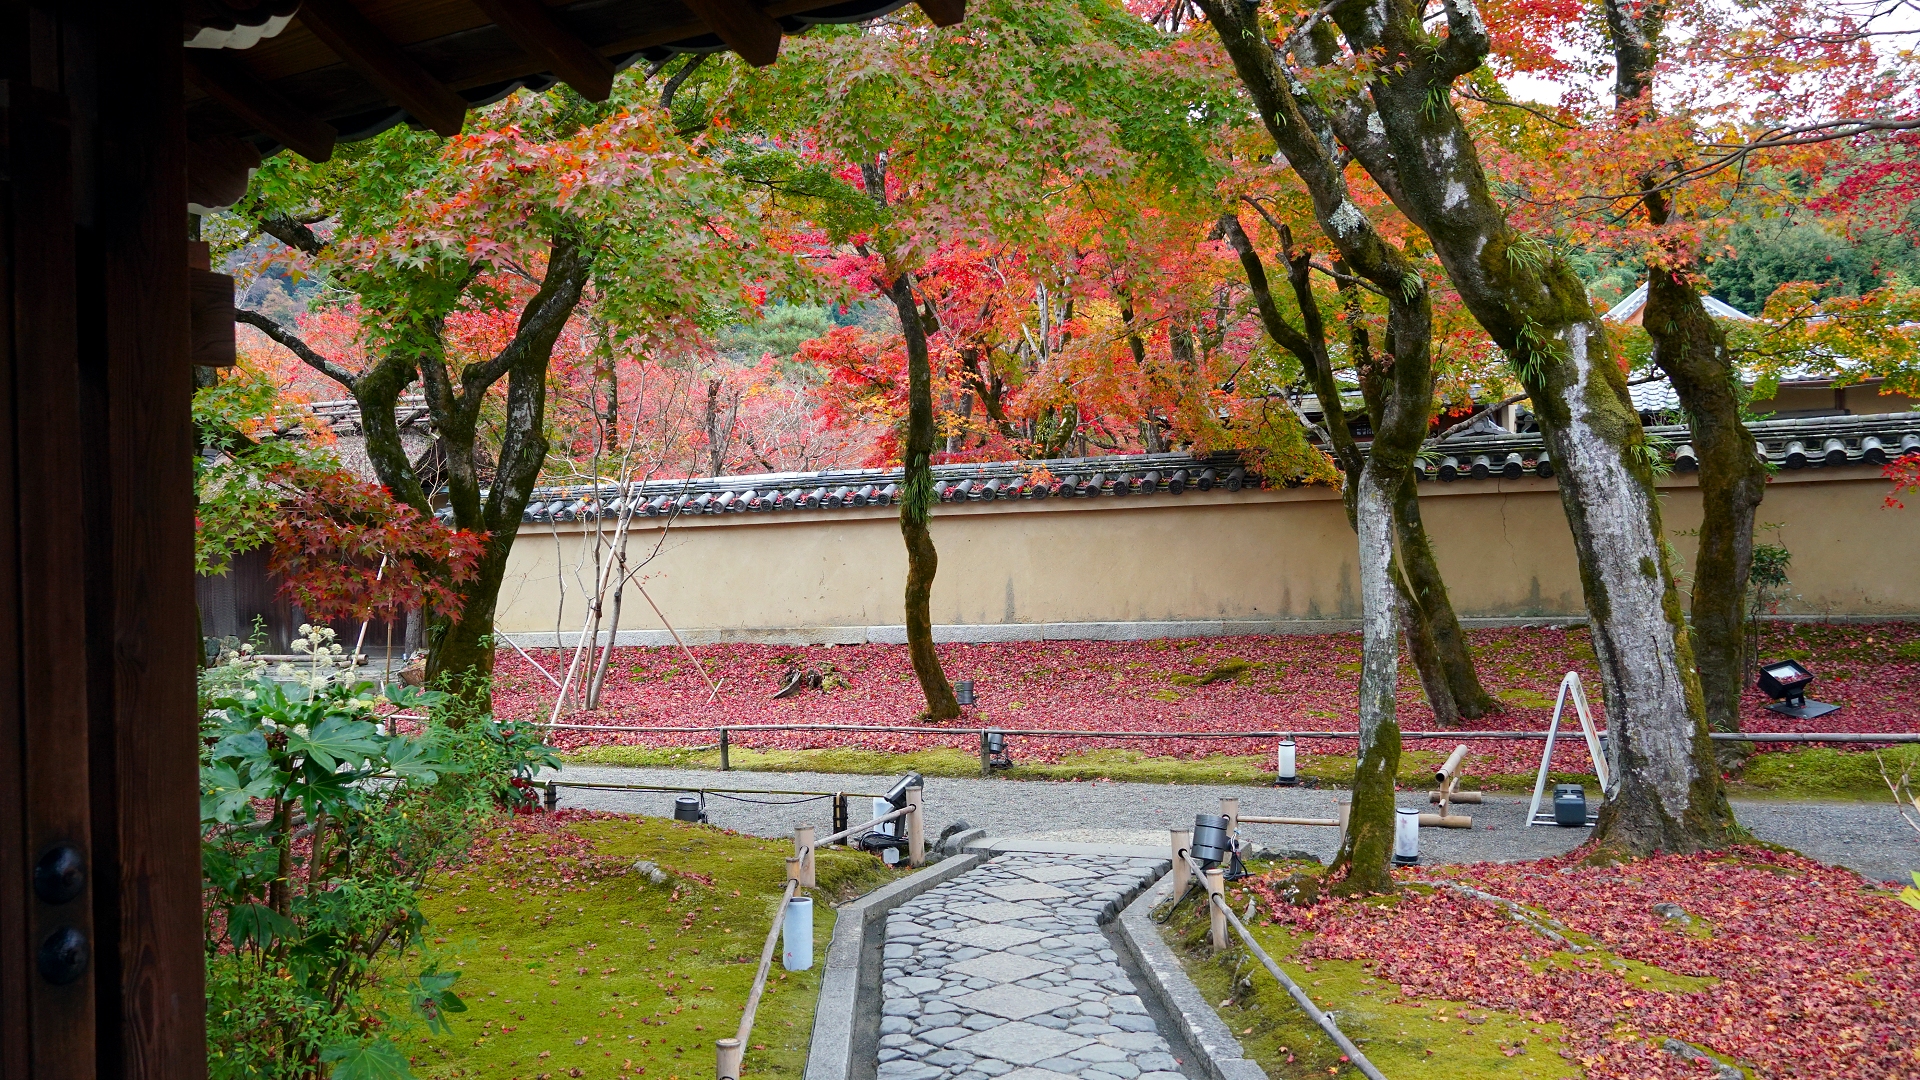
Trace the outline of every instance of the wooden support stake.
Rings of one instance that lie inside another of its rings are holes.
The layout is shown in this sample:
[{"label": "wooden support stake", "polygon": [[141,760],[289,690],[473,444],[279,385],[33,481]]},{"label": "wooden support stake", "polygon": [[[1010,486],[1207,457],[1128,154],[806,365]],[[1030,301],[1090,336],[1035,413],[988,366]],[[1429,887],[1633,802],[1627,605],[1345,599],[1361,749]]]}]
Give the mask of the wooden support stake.
[{"label": "wooden support stake", "polygon": [[[1484,800],[1484,792],[1475,790],[1455,791],[1445,793],[1448,801],[1452,803],[1475,804],[1482,804]],[[1434,791],[1429,793],[1429,803],[1442,803],[1442,792]]]},{"label": "wooden support stake", "polygon": [[1237,832],[1239,821],[1239,797],[1223,797],[1220,801],[1220,815],[1228,819],[1227,830],[1230,836]]},{"label": "wooden support stake", "polygon": [[1419,816],[1419,823],[1421,827],[1434,827],[1464,829],[1470,829],[1472,822],[1471,816],[1424,813]]},{"label": "wooden support stake", "polygon": [[730,771],[729,740],[728,730],[723,727],[719,732],[720,771]]},{"label": "wooden support stake", "polygon": [[816,884],[816,864],[814,850],[816,828],[812,825],[804,825],[795,827],[795,855],[800,859],[801,864],[798,877],[802,888],[813,888]]},{"label": "wooden support stake", "polygon": [[919,867],[925,864],[923,788],[910,786],[905,792],[907,804],[911,811],[907,817],[908,853],[910,866]]},{"label": "wooden support stake", "polygon": [[797,856],[790,856],[785,858],[786,872],[786,879],[797,884],[801,883],[801,868],[802,860]]},{"label": "wooden support stake", "polygon": [[979,736],[979,749],[980,771],[982,777],[991,777],[992,773],[989,745],[989,733],[983,730]]},{"label": "wooden support stake", "polygon": [[743,1049],[741,1041],[736,1038],[724,1038],[716,1041],[716,1072],[717,1080],[739,1080],[742,1069]]},{"label": "wooden support stake", "polygon": [[1177,901],[1186,891],[1190,881],[1191,873],[1187,860],[1191,845],[1192,830],[1170,829],[1173,898]]},{"label": "wooden support stake", "polygon": [[1350,798],[1339,803],[1338,815],[1337,819],[1341,843],[1343,844],[1350,823],[1351,807],[1351,802]]},{"label": "wooden support stake", "polygon": [[1228,943],[1228,923],[1226,915],[1226,899],[1224,895],[1224,869],[1216,867],[1205,871],[1205,882],[1209,897],[1211,944],[1215,951],[1225,950]]}]

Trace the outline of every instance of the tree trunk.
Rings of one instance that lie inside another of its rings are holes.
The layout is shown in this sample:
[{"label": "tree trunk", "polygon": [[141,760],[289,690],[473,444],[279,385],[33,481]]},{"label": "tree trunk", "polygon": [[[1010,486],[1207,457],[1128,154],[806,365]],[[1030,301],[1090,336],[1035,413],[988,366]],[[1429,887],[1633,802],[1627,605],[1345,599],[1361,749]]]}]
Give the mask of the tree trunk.
[{"label": "tree trunk", "polygon": [[1642,322],[1653,342],[1653,358],[1668,375],[1689,417],[1692,443],[1699,462],[1699,487],[1703,516],[1698,539],[1691,604],[1692,636],[1708,724],[1715,731],[1739,731],[1741,699],[1745,682],[1746,597],[1756,511],[1763,498],[1768,475],[1756,452],[1755,440],[1742,421],[1737,372],[1721,329],[1707,312],[1693,286],[1665,268],[1649,269],[1649,295]]},{"label": "tree trunk", "polygon": [[961,710],[942,668],[933,642],[930,597],[938,562],[929,527],[930,508],[934,500],[931,460],[935,439],[929,349],[912,292],[912,276],[903,272],[888,285],[888,294],[895,304],[906,344],[909,381],[909,411],[905,444],[905,466],[900,521],[909,562],[905,593],[905,623],[911,660],[925,697],[929,720],[958,719]]},{"label": "tree trunk", "polygon": [[1460,715],[1450,687],[1446,683],[1432,624],[1414,601],[1405,576],[1397,574],[1394,583],[1398,597],[1398,616],[1409,657],[1413,664],[1425,698],[1434,715],[1434,722],[1441,727],[1458,727]]},{"label": "tree trunk", "polygon": [[[1449,726],[1461,719],[1479,719],[1498,709],[1498,703],[1481,685],[1474,661],[1425,530],[1419,506],[1418,479],[1410,469],[1394,492],[1394,519],[1398,541],[1398,561],[1412,602],[1432,639],[1433,665],[1451,700],[1454,717],[1442,717],[1436,706],[1436,720]],[[1427,667],[1421,667],[1423,683],[1429,680]]]},{"label": "tree trunk", "polygon": [[[1738,731],[1746,675],[1745,648],[1747,596],[1755,513],[1766,492],[1767,473],[1756,453],[1755,440],[1743,424],[1738,371],[1727,347],[1725,333],[1708,312],[1688,273],[1696,258],[1692,250],[1659,251],[1647,259],[1648,293],[1641,323],[1653,343],[1653,359],[1668,376],[1688,416],[1692,441],[1699,464],[1699,489],[1704,511],[1694,569],[1691,615],[1692,637],[1708,725],[1713,730]],[[1633,126],[1651,119],[1655,106],[1653,93],[1668,3],[1629,5],[1617,0],[1605,0],[1604,7],[1616,66],[1616,108]],[[1653,226],[1664,227],[1673,217],[1674,201],[1655,175],[1642,176],[1642,208]],[[1677,236],[1668,247],[1686,242]]]},{"label": "tree trunk", "polygon": [[1389,864],[1392,849],[1396,810],[1395,787],[1402,747],[1395,700],[1398,676],[1398,592],[1395,586],[1391,489],[1398,481],[1371,462],[1363,469],[1356,493],[1360,588],[1363,611],[1363,657],[1360,684],[1360,743],[1347,835],[1330,870],[1347,872],[1334,891],[1347,895],[1390,891],[1393,887]]},{"label": "tree trunk", "polygon": [[[1704,723],[1704,710],[1675,586],[1669,573],[1645,437],[1584,286],[1565,259],[1546,245],[1514,232],[1490,189],[1472,138],[1450,100],[1452,81],[1479,68],[1490,44],[1485,25],[1467,0],[1446,0],[1447,37],[1434,39],[1424,27],[1424,0],[1382,0],[1380,4],[1342,3],[1294,42],[1294,54],[1309,66],[1345,64],[1335,29],[1354,54],[1372,57],[1366,84],[1351,95],[1314,109],[1411,222],[1425,232],[1466,307],[1511,360],[1537,408],[1575,542],[1621,784],[1602,810],[1598,839],[1620,852],[1691,851],[1722,845],[1737,834]],[[1274,116],[1268,102],[1291,105],[1301,80],[1283,72],[1253,7],[1200,0],[1264,116]],[[1277,142],[1286,134],[1269,118]]]}]

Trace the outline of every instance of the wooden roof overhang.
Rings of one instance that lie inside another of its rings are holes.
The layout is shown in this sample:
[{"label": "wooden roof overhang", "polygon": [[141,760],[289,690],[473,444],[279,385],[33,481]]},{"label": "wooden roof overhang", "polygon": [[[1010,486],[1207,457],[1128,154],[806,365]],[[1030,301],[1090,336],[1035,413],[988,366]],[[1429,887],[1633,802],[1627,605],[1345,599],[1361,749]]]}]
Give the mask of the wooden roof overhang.
[{"label": "wooden roof overhang", "polygon": [[[906,6],[907,0],[296,0],[186,0],[182,28],[186,51],[186,119],[195,170],[194,202],[214,207],[239,198],[231,177],[253,157],[287,147],[311,160],[325,161],[337,142],[367,138],[403,122],[451,136],[460,130],[467,110],[499,100],[515,90],[566,83],[591,101],[606,101],[615,71],[637,61],[658,62],[678,53],[733,51],[758,67],[774,62],[782,38],[817,24],[863,22]],[[935,25],[953,25],[964,17],[965,0],[916,0]]]}]

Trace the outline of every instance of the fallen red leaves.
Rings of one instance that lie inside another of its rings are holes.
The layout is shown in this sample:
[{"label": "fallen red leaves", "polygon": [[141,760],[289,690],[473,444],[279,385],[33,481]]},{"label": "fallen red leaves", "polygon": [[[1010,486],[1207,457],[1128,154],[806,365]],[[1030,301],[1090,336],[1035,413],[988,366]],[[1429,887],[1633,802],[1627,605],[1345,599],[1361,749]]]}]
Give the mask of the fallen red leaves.
[{"label": "fallen red leaves", "polygon": [[[974,680],[982,701],[961,726],[988,723],[1007,727],[1114,731],[1292,729],[1351,729],[1356,721],[1357,633],[1136,642],[1033,642],[940,646],[949,678]],[[618,649],[601,710],[569,717],[572,722],[622,725],[911,724],[924,706],[904,646],[799,647],[733,644],[698,647],[696,653],[721,688],[711,705],[707,685],[679,649]],[[1796,721],[1764,711],[1765,697],[1749,693],[1747,725],[1754,731],[1920,732],[1920,662],[1902,658],[1897,650],[1920,651],[1920,623],[1869,626],[1766,626],[1762,656],[1798,655],[1816,671],[1815,696],[1847,707],[1817,721]],[[1485,683],[1509,704],[1470,728],[1544,730],[1561,675],[1579,669],[1604,722],[1592,655],[1585,630],[1496,629],[1471,633]],[[1017,758],[1051,761],[1077,751],[1117,747],[1174,757],[1271,753],[1268,741],[1019,738],[1013,748]],[[969,738],[857,732],[734,732],[734,744],[775,750],[844,747],[900,752],[944,746],[974,752]],[[498,656],[496,705],[502,718],[544,718],[552,703],[552,686],[515,652]],[[1538,766],[1539,742],[1472,743],[1471,768],[1477,773],[1529,773]],[[850,687],[774,701],[770,697],[790,660],[815,668],[829,661],[850,680]],[[595,744],[689,745],[713,742],[712,734],[556,732],[552,741],[567,750]],[[1433,726],[1411,669],[1403,664],[1399,704],[1402,726],[1412,731]],[[1570,714],[1562,727],[1577,734],[1556,750],[1556,768],[1582,772],[1590,767]],[[1228,659],[1250,664],[1239,676],[1204,686],[1175,684],[1174,676],[1203,676]],[[1352,740],[1319,740],[1302,747],[1307,753],[1352,753]],[[535,653],[550,671],[563,672],[565,658],[549,649]]]},{"label": "fallen red leaves", "polygon": [[[1310,908],[1289,908],[1274,893],[1274,880],[1246,880],[1276,921],[1310,933],[1297,958],[1359,960],[1382,979],[1401,984],[1402,1004],[1419,1008],[1416,998],[1444,998],[1565,1025],[1568,1052],[1592,1080],[1699,1077],[1703,1069],[1661,1049],[1663,1039],[1679,1039],[1737,1061],[1763,1077],[1914,1077],[1920,1069],[1920,916],[1849,872],[1792,854],[1748,847],[1710,855],[1660,856],[1614,867],[1580,866],[1584,851],[1530,863],[1451,866],[1400,872],[1403,881],[1458,881],[1546,913],[1614,955],[1554,955],[1553,944],[1490,903],[1443,890],[1407,892],[1391,905],[1330,899]],[[1700,989],[1674,992],[1616,964],[1615,957],[1717,982]],[[1689,921],[1666,918],[1653,908],[1677,903]]]}]

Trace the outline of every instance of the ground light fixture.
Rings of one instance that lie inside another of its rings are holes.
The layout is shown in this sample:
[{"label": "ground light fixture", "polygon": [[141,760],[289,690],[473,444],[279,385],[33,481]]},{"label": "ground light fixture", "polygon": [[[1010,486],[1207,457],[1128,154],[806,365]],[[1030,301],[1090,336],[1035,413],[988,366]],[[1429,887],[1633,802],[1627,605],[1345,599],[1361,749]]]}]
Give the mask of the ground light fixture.
[{"label": "ground light fixture", "polygon": [[1419,864],[1419,844],[1420,812],[1418,808],[1396,807],[1392,864],[1398,866],[1410,866]]},{"label": "ground light fixture", "polygon": [[1195,860],[1200,862],[1203,868],[1210,869],[1227,861],[1232,851],[1232,841],[1229,831],[1229,819],[1223,816],[1199,814],[1195,819],[1190,851]]},{"label": "ground light fixture", "polygon": [[983,735],[990,768],[997,769],[1011,769],[1013,763],[1008,752],[1005,732],[990,730]]},{"label": "ground light fixture", "polygon": [[1772,711],[1798,719],[1812,719],[1839,710],[1839,705],[1815,701],[1808,701],[1805,696],[1814,681],[1814,675],[1797,661],[1786,659],[1761,665],[1757,681],[1758,687],[1775,701],[1766,708]]},{"label": "ground light fixture", "polygon": [[[896,864],[908,848],[905,823],[899,818],[876,826],[858,839],[860,849],[878,853],[887,866]],[[897,781],[885,794],[872,800],[873,817],[878,817],[904,808],[907,804],[907,792],[911,789],[924,787],[924,778],[918,772],[909,772]]]},{"label": "ground light fixture", "polygon": [[1289,738],[1281,741],[1277,749],[1276,761],[1277,773],[1274,785],[1286,787],[1297,786],[1299,782],[1297,774],[1297,749],[1294,740]]},{"label": "ground light fixture", "polygon": [[691,795],[681,795],[674,799],[673,820],[692,823],[706,823],[708,819],[704,807],[704,794],[698,797]]},{"label": "ground light fixture", "polygon": [[954,693],[957,704],[963,707],[973,707],[976,703],[976,699],[973,680],[958,680],[954,685]]}]

